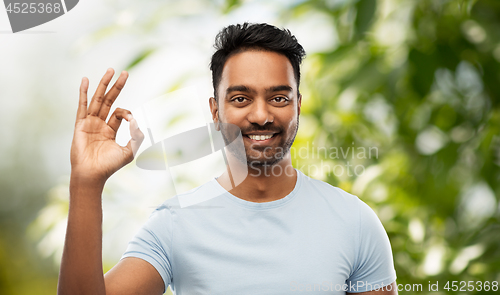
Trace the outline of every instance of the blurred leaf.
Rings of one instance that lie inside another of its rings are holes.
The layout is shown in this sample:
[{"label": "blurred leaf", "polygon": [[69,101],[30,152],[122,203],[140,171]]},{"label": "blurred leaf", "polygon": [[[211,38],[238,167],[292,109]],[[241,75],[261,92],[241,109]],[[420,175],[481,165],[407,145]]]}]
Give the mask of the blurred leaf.
[{"label": "blurred leaf", "polygon": [[242,2],[242,0],[225,0],[225,4],[223,8],[222,9],[222,13],[226,14],[230,12],[240,6],[241,6]]},{"label": "blurred leaf", "polygon": [[355,21],[356,39],[360,39],[364,37],[365,33],[369,30],[374,19],[375,14],[377,9],[377,1],[373,0],[359,0],[355,6],[357,10],[356,19]]},{"label": "blurred leaf", "polygon": [[149,56],[156,51],[156,48],[152,49],[147,49],[138,54],[125,68],[125,70],[129,71],[130,70],[136,66]]}]

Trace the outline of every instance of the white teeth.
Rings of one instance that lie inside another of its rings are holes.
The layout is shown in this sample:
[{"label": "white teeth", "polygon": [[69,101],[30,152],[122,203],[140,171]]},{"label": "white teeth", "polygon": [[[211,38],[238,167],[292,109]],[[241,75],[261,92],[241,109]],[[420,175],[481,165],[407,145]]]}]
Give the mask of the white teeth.
[{"label": "white teeth", "polygon": [[259,141],[268,139],[272,137],[274,135],[248,135],[248,137],[254,140],[255,140]]}]

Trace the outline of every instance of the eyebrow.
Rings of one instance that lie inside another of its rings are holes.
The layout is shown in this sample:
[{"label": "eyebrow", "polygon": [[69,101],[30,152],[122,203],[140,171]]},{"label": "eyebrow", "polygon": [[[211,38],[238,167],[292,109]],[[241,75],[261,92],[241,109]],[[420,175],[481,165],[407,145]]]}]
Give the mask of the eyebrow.
[{"label": "eyebrow", "polygon": [[[232,92],[239,92],[254,93],[258,92],[256,90],[248,87],[244,85],[234,85],[236,86],[232,86],[228,87],[226,91],[226,95]],[[287,85],[279,85],[275,86],[272,86],[268,88],[265,89],[266,93],[278,92],[283,91],[287,91],[292,92],[293,90],[291,86]]]}]

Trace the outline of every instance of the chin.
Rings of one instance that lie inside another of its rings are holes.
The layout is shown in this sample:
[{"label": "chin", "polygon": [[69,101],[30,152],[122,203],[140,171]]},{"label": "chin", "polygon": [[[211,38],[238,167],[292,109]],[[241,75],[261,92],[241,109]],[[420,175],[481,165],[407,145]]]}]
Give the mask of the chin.
[{"label": "chin", "polygon": [[270,158],[258,159],[251,159],[247,158],[247,165],[252,168],[259,168],[271,166],[278,164],[283,158],[276,158],[268,159]]}]

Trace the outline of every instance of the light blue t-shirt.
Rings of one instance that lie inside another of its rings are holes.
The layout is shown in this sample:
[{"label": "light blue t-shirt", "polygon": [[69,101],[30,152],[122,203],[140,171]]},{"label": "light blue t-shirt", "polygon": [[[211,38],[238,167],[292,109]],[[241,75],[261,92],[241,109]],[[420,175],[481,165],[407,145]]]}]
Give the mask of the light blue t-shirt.
[{"label": "light blue t-shirt", "polygon": [[292,294],[297,293],[342,294],[369,291],[391,284],[396,279],[390,242],[381,222],[371,208],[355,196],[321,181],[312,179],[297,170],[297,183],[292,192],[282,199],[263,203],[249,202],[230,194],[214,179],[183,195],[187,197],[195,197],[199,194],[219,196],[199,204],[182,208],[177,197],[167,200],[153,212],[147,222],[129,244],[123,257],[138,257],[152,264],[162,277],[166,288],[170,285],[173,292],[178,295],[207,294]]}]

